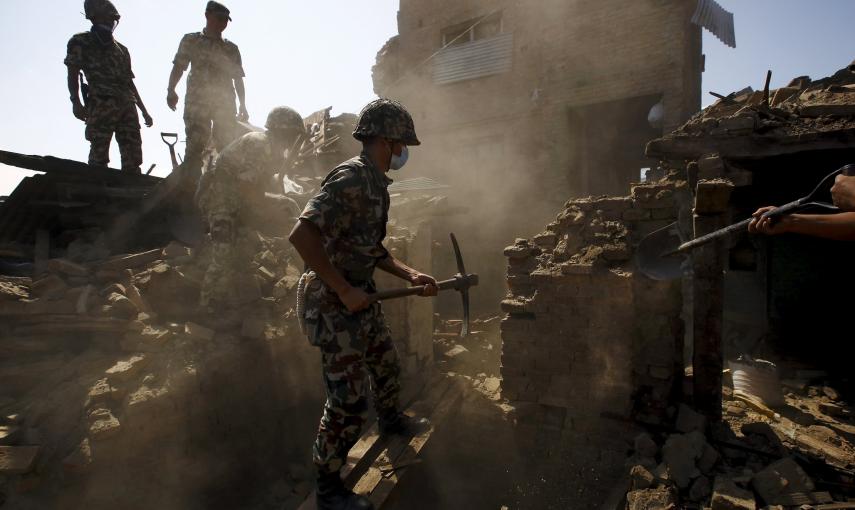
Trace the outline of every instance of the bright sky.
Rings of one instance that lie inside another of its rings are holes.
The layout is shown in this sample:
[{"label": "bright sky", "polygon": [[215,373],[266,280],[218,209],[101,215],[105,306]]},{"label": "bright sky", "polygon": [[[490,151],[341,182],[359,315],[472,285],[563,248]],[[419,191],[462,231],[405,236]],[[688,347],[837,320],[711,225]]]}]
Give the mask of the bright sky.
[{"label": "bright sky", "polygon": [[[331,105],[335,112],[356,112],[374,96],[370,76],[376,53],[396,31],[397,0],[256,0],[240,3],[224,1],[231,7],[234,20],[224,35],[239,45],[244,59],[249,110],[253,124],[262,124],[269,109],[282,103],[294,107],[304,115]],[[89,145],[83,138],[84,125],[73,117],[66,87],[65,48],[70,36],[91,26],[82,16],[82,0],[0,0],[0,61],[5,66],[0,76],[0,149],[30,154],[51,155],[86,161]],[[855,16],[855,0],[719,0],[723,7],[735,13],[737,49],[730,49],[705,32],[706,70],[703,87],[705,106],[712,100],[707,91],[727,93],[749,85],[762,89],[766,69],[773,69],[773,87],[784,86],[791,78],[804,74],[817,78],[831,74],[855,59],[855,33],[850,25]],[[165,105],[166,85],[174,54],[182,34],[202,29],[205,0],[114,0],[123,17],[115,36],[131,50],[138,89],[156,122],[152,129],[143,128],[144,169],[156,162],[155,175],[164,175],[170,166],[168,152],[158,133],[166,131],[183,133],[181,110],[172,113]],[[26,172],[0,165],[0,195],[9,194]],[[114,141],[110,164],[119,167],[119,154]],[[183,97],[183,81],[178,93]]]}]

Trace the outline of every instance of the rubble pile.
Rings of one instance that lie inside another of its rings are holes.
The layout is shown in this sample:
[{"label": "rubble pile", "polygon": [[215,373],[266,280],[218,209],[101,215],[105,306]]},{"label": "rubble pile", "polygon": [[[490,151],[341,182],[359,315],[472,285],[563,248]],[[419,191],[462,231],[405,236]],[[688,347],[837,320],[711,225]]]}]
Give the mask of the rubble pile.
[{"label": "rubble pile", "polygon": [[[787,391],[786,404],[774,411],[753,401],[734,396],[732,389],[726,386],[723,406],[724,422],[708,424],[706,419],[684,404],[679,407],[675,420],[666,427],[659,427],[655,434],[644,433],[635,438],[632,456],[625,462],[630,487],[627,493],[627,510],[658,508],[709,508],[713,510],[796,509],[847,508],[855,491],[855,450],[851,441],[855,427],[850,408],[845,403],[833,400],[824,393],[822,387],[799,384],[799,388]],[[842,411],[835,418],[822,413],[823,406],[833,405]],[[835,390],[828,388],[828,393],[838,397]]]},{"label": "rubble pile", "polygon": [[[0,336],[4,348],[0,354],[0,446],[0,493],[11,502],[72,508],[98,508],[144,500],[156,507],[186,507],[182,501],[204,506],[207,497],[225,501],[235,497],[234,507],[257,506],[251,489],[274,484],[277,502],[264,508],[280,508],[288,500],[296,507],[311,488],[306,445],[310,442],[322,396],[322,387],[303,384],[320,376],[313,350],[297,331],[293,309],[298,275],[295,254],[285,239],[259,236],[259,249],[253,263],[256,272],[246,278],[256,297],[240,322],[227,327],[198,310],[199,286],[209,259],[204,246],[194,250],[174,242],[162,249],[87,262],[51,258],[44,274],[36,278],[0,277]],[[234,490],[238,481],[250,495]]]},{"label": "rubble pile", "polygon": [[855,143],[855,72],[845,67],[830,77],[817,80],[804,76],[793,79],[786,87],[765,91],[748,88],[721,98],[711,106],[698,113],[678,130],[648,144],[647,155],[668,158],[697,158],[704,154],[717,152],[730,157],[756,157],[803,150],[804,145],[813,145],[821,149],[846,148]]}]

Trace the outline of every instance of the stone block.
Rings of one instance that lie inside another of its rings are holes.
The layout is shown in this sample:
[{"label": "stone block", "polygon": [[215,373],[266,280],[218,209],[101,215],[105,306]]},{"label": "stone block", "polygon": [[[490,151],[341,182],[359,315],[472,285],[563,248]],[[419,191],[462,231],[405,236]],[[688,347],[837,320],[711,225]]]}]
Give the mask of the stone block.
[{"label": "stone block", "polygon": [[696,465],[696,461],[701,457],[706,443],[702,433],[696,431],[688,434],[674,434],[667,439],[662,451],[663,462],[667,465],[670,475],[680,489],[688,488],[692,480],[702,474]]},{"label": "stone block", "polygon": [[701,476],[694,481],[691,486],[689,492],[689,499],[694,502],[701,503],[705,503],[707,499],[711,494],[712,488],[709,477]]},{"label": "stone block", "polygon": [[189,257],[191,254],[191,249],[188,247],[181,244],[176,241],[172,241],[163,249],[162,254],[163,258],[168,259],[172,259],[184,257]]},{"label": "stone block", "polygon": [[706,427],[706,419],[702,414],[698,413],[685,404],[680,404],[675,426],[676,430],[682,433],[688,433],[694,431],[699,431],[704,432]]},{"label": "stone block", "polygon": [[729,134],[744,134],[753,132],[757,124],[757,115],[753,113],[744,113],[725,118],[720,120],[719,127],[727,130]]},{"label": "stone block", "polygon": [[788,457],[775,462],[756,474],[751,481],[751,485],[764,502],[769,505],[782,503],[780,500],[781,496],[794,493],[811,493],[815,488],[813,481],[793,459]]},{"label": "stone block", "polygon": [[137,376],[147,364],[148,360],[145,355],[141,354],[132,357],[124,361],[120,361],[110,368],[105,373],[111,385],[121,384],[126,382]]},{"label": "stone block", "polygon": [[698,180],[709,180],[721,178],[725,175],[726,167],[723,159],[717,155],[711,155],[700,158],[697,162],[698,168]]},{"label": "stone block", "polygon": [[677,508],[677,497],[673,489],[665,486],[661,486],[653,489],[636,490],[628,493],[627,498],[626,510],[668,510]]},{"label": "stone block", "polygon": [[655,483],[655,478],[651,472],[642,465],[634,465],[630,472],[631,490],[641,490],[650,488]]},{"label": "stone block", "polygon": [[722,476],[718,476],[715,480],[711,505],[711,510],[756,510],[756,502],[752,493],[737,486],[732,479]]},{"label": "stone block", "polygon": [[657,445],[650,435],[646,433],[642,433],[635,438],[634,443],[634,450],[638,456],[648,458],[655,458],[659,451],[659,449]]},{"label": "stone block", "polygon": [[698,182],[695,197],[694,213],[702,215],[711,214],[718,214],[726,212],[728,209],[731,194],[734,188],[733,184],[726,180],[722,179],[716,179],[714,180],[701,180]]},{"label": "stone block", "polygon": [[140,309],[127,297],[114,291],[107,298],[107,302],[110,307],[110,312],[113,317],[126,320],[134,318],[140,313]]},{"label": "stone block", "polygon": [[108,410],[102,409],[91,415],[91,423],[89,429],[89,438],[94,441],[100,441],[116,437],[121,431],[122,427],[120,421]]}]

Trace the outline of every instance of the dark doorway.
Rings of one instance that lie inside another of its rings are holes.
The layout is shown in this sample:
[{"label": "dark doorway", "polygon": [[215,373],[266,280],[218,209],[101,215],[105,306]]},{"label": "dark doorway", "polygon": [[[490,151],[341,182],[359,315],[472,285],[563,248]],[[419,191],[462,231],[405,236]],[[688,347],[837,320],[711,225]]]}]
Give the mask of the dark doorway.
[{"label": "dark doorway", "polygon": [[570,156],[569,179],[578,195],[610,195],[623,196],[627,194],[631,183],[640,181],[641,169],[650,166],[650,160],[644,154],[646,144],[651,140],[662,136],[662,130],[651,127],[648,118],[651,108],[661,100],[661,95],[651,95],[570,108],[569,112],[570,132]]}]

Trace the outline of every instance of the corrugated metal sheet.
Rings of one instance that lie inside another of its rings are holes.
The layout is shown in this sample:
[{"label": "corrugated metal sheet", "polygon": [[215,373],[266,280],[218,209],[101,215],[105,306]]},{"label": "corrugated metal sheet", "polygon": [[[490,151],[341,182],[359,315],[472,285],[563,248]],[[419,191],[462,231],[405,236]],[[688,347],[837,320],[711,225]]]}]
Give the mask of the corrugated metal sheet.
[{"label": "corrugated metal sheet", "polygon": [[434,80],[436,84],[447,84],[487,76],[504,73],[511,70],[513,59],[514,40],[512,32],[485,39],[478,40],[448,47],[439,52],[434,62]]},{"label": "corrugated metal sheet", "polygon": [[714,0],[698,0],[698,4],[695,12],[692,18],[691,22],[708,30],[725,44],[734,48],[736,47],[734,15],[723,8]]}]

